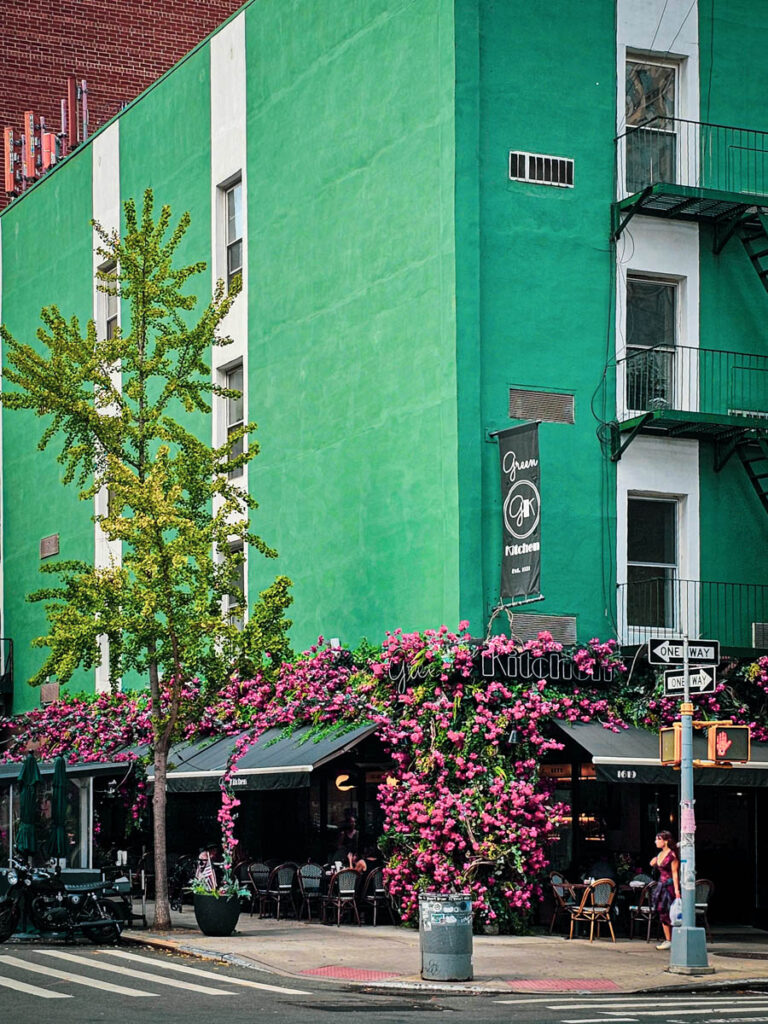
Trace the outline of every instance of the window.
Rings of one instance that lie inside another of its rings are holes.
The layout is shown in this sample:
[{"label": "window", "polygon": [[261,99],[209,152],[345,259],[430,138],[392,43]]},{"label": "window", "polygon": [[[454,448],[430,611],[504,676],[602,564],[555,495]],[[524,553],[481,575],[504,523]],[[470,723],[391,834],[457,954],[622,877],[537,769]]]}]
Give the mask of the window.
[{"label": "window", "polygon": [[[226,427],[227,437],[229,437],[244,424],[244,408],[243,387],[244,379],[242,362],[226,370],[225,382],[226,389],[237,392],[237,396],[226,397]],[[233,459],[242,454],[244,450],[244,438],[241,438],[234,444],[229,459]],[[243,466],[238,466],[229,471],[228,476],[230,480],[242,478],[243,472]]]},{"label": "window", "polygon": [[677,286],[675,282],[652,280],[647,278],[627,276],[626,325],[627,350],[626,371],[626,407],[631,410],[656,410],[671,407],[674,389],[673,380],[677,314]]},{"label": "window", "polygon": [[676,624],[675,603],[675,584],[678,572],[677,537],[678,502],[673,499],[659,499],[629,496],[627,520],[627,616],[629,625],[674,629]]},{"label": "window", "polygon": [[242,182],[237,182],[225,191],[226,207],[226,246],[227,268],[227,288],[231,288],[235,276],[242,275],[243,267],[243,247]]},{"label": "window", "polygon": [[632,59],[626,63],[626,189],[629,194],[637,193],[649,185],[659,182],[675,183],[676,179],[677,147],[676,125],[677,65],[657,62],[646,59]]},{"label": "window", "polygon": [[225,613],[228,621],[238,629],[242,630],[244,623],[245,585],[245,563],[244,548],[242,543],[237,543],[232,545],[230,549],[233,555],[239,556],[236,564],[233,568],[234,574],[230,585],[231,589],[225,599]]},{"label": "window", "polygon": [[[105,291],[100,291],[100,303],[101,307],[100,314],[103,325],[104,337],[107,341],[114,338],[118,325],[119,296]],[[100,274],[113,274],[116,270],[116,265],[113,261],[99,267]],[[106,282],[99,282],[100,287],[106,286]]]}]

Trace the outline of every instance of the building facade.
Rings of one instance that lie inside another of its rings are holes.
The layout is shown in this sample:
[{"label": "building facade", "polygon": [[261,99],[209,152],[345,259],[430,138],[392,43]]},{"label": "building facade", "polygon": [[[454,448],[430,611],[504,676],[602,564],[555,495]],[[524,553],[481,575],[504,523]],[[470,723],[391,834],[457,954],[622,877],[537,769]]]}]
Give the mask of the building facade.
[{"label": "building facade", "polygon": [[[654,633],[715,637],[736,654],[767,650],[765,548],[768,388],[765,326],[768,176],[763,96],[768,75],[758,47],[767,16],[745,0],[705,5],[674,0],[589,0],[548,13],[518,0],[368,0],[320,9],[261,0],[246,6],[0,216],[2,320],[16,337],[32,342],[41,306],[52,303],[107,332],[123,315],[96,291],[92,218],[118,228],[122,201],[153,187],[157,201],[193,215],[183,256],[209,262],[205,288],[242,270],[243,291],[227,325],[235,343],[213,354],[215,379],[243,391],[242,401],[220,402],[205,429],[216,442],[242,420],[256,419],[261,450],[242,480],[259,500],[258,532],[281,553],[277,565],[248,562],[244,581],[251,599],[276,569],[294,579],[294,645],[301,648],[322,633],[350,644],[393,628],[418,629],[466,620],[480,634],[499,603],[502,539],[497,430],[538,420],[541,481],[541,600],[514,609],[513,630],[525,639],[544,627],[563,641],[613,635],[632,648]],[[14,642],[13,710],[23,710],[41,699],[24,684],[40,662],[29,641],[45,630],[42,609],[23,600],[38,584],[41,557],[114,557],[73,490],[61,488],[54,452],[37,452],[38,425],[25,415],[2,413],[2,636]],[[104,672],[78,678],[78,688],[105,687]]]}]

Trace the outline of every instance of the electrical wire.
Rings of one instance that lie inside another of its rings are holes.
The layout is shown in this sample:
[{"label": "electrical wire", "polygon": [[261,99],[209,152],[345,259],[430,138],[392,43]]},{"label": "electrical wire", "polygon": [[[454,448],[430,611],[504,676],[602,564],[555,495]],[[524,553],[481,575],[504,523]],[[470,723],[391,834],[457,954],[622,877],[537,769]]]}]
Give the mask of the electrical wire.
[{"label": "electrical wire", "polygon": [[673,46],[677,39],[693,9],[696,6],[697,0],[693,0],[677,32],[665,52],[666,55],[669,55]]}]

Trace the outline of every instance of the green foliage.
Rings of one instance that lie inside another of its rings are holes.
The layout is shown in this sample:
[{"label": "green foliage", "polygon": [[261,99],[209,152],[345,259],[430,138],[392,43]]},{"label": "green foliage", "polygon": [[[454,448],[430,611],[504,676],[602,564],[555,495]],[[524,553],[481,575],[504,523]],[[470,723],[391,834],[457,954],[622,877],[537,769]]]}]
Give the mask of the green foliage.
[{"label": "green foliage", "polygon": [[170,208],[164,206],[155,220],[152,191],[146,191],[140,214],[132,199],[125,203],[125,231],[122,237],[93,224],[100,239],[99,256],[110,269],[98,272],[99,288],[128,305],[127,327],[108,340],[99,338],[93,321],[82,331],[76,317],[67,320],[55,306],[44,308],[38,337],[43,350],[16,340],[2,328],[6,354],[4,405],[9,409],[30,410],[45,421],[39,448],[59,441],[64,483],[74,482],[87,502],[103,488],[109,494],[108,512],[95,517],[108,540],[121,543],[122,562],[98,568],[84,562],[62,561],[42,566],[57,581],[28,596],[44,603],[50,631],[33,642],[50,653],[32,683],[53,676],[66,683],[78,667],[90,668],[100,659],[100,636],[109,636],[110,676],[114,683],[130,670],[150,676],[156,739],[169,740],[176,723],[181,687],[196,676],[213,688],[228,680],[234,665],[259,664],[266,651],[277,660],[290,654],[284,610],[291,603],[289,579],[280,576],[262,595],[243,634],[222,610],[237,588],[235,581],[247,546],[272,559],[276,554],[250,527],[256,500],[230,480],[232,468],[246,464],[258,454],[252,422],[229,436],[220,448],[212,448],[188,427],[190,412],[209,413],[211,396],[227,397],[234,393],[212,382],[207,359],[209,347],[231,343],[218,332],[239,291],[238,282],[228,294],[220,281],[210,301],[197,313],[197,298],[184,290],[192,278],[206,269],[202,262],[175,268],[174,257],[188,225],[188,213],[172,228]]},{"label": "green foliage", "polygon": [[236,639],[238,648],[234,663],[236,672],[241,679],[249,679],[266,670],[277,671],[282,663],[295,657],[287,634],[293,622],[285,617],[284,612],[294,602],[290,592],[291,580],[280,574],[269,587],[260,593],[260,599],[251,606],[248,620]]}]

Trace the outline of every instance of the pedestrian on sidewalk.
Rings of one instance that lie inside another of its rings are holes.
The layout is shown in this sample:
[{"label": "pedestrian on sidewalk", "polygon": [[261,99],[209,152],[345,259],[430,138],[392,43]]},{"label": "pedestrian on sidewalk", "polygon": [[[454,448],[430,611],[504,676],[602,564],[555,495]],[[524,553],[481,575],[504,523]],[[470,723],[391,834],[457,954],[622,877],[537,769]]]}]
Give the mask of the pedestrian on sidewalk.
[{"label": "pedestrian on sidewalk", "polygon": [[658,853],[650,862],[650,866],[658,868],[659,878],[653,891],[652,904],[661,922],[665,939],[655,947],[660,950],[669,948],[671,944],[671,932],[670,907],[673,900],[680,897],[679,860],[675,843],[670,832],[663,829],[656,836],[655,841]]}]

